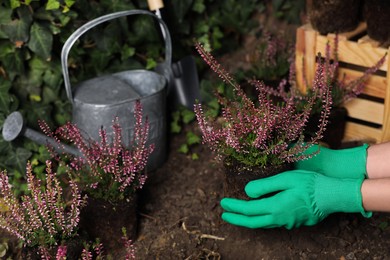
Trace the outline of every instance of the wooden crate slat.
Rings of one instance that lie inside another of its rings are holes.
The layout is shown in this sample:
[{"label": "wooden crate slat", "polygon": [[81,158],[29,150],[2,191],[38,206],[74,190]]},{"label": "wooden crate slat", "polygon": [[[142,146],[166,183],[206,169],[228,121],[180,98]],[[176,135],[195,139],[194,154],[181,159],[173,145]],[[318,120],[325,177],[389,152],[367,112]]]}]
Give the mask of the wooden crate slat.
[{"label": "wooden crate slat", "polygon": [[[386,54],[388,50],[384,48],[380,48],[374,47],[370,44],[360,44],[356,42],[352,41],[344,41],[340,40],[338,44],[338,57],[339,61],[344,62],[355,65],[366,67],[370,67],[374,65]],[[316,43],[316,53],[320,52],[324,55],[327,42],[329,42],[332,50],[334,44],[333,40],[328,38],[329,37],[318,35]],[[379,69],[383,71],[388,71],[387,64],[387,59],[384,64]]]},{"label": "wooden crate slat", "polygon": [[[387,82],[386,78],[381,76],[373,75],[368,78],[368,79],[365,84],[365,89],[364,87],[363,93],[371,96],[383,99],[385,99],[386,94]],[[345,78],[346,82],[349,82],[355,79],[360,77],[362,74],[362,72],[344,68],[339,68],[339,79],[341,79],[345,74]]]},{"label": "wooden crate slat", "polygon": [[362,140],[371,139],[375,141],[375,143],[377,143],[381,141],[382,135],[382,129],[380,128],[375,128],[359,124],[352,122],[347,122],[345,132],[344,139],[342,140],[347,141],[351,141]]},{"label": "wooden crate slat", "polygon": [[[385,76],[373,75],[365,82],[365,90],[362,92],[370,97],[379,98],[384,102],[376,102],[362,98],[352,100],[346,104],[350,117],[361,120],[362,123],[351,122],[347,122],[347,127],[345,135],[345,139],[349,140],[368,139],[373,139],[377,142],[390,141],[390,63],[388,55],[385,61],[380,68],[381,71],[385,72]],[[365,24],[361,24],[356,30],[350,32],[339,34],[338,53],[339,62],[342,62],[339,71],[340,78],[345,73],[347,82],[361,76],[363,72],[355,65],[365,68],[373,66],[381,58],[387,53],[390,53],[390,48],[386,49],[378,46],[378,42],[371,40],[369,37],[361,35],[365,32]],[[297,29],[296,59],[297,83],[301,91],[306,91],[305,87],[311,87],[303,85],[303,75],[306,74],[306,78],[310,85],[314,78],[316,66],[316,56],[319,51],[324,56],[326,45],[329,41],[332,56],[335,34],[321,35],[312,28],[309,23]],[[367,123],[374,123],[381,126],[377,128],[368,126]],[[304,61],[304,67],[302,67],[302,61]]]},{"label": "wooden crate slat", "polygon": [[316,57],[317,53],[315,51],[317,32],[311,29],[309,25],[308,25],[297,28],[296,55],[296,69],[297,67],[296,74],[297,83],[301,91],[304,93],[306,92],[306,87],[303,81],[303,74],[305,73],[309,83],[311,82],[314,77],[315,68],[316,64]]},{"label": "wooden crate slat", "polygon": [[359,98],[355,98],[344,105],[346,109],[347,107],[349,117],[357,119],[366,121],[367,122],[373,123],[381,125],[383,124],[384,116],[384,104],[372,101]]},{"label": "wooden crate slat", "polygon": [[366,35],[357,40],[357,42],[360,44],[369,44],[374,47],[379,47],[380,45],[380,43],[379,42],[372,39],[367,35]]}]

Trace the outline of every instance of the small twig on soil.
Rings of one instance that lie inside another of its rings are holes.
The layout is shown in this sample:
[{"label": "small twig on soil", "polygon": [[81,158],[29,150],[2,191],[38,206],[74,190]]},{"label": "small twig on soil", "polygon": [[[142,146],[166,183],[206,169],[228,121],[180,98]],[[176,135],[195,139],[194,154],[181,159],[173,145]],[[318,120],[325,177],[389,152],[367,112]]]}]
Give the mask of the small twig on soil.
[{"label": "small twig on soil", "polygon": [[[210,250],[206,248],[202,248],[202,252],[201,252],[196,255],[193,254],[184,259],[184,260],[199,259],[204,259],[208,260],[211,259],[215,260],[219,260],[221,259],[221,255],[217,252]],[[206,254],[208,255],[203,255]]]},{"label": "small twig on soil", "polygon": [[199,236],[200,239],[204,238],[218,240],[225,240],[225,238],[212,235],[208,234],[204,234],[199,230],[195,230],[191,231],[186,228],[185,222],[183,222],[182,225],[183,230],[190,234],[193,234]]},{"label": "small twig on soil", "polygon": [[145,217],[154,221],[157,221],[157,219],[151,216],[140,212],[139,215]]},{"label": "small twig on soil", "polygon": [[212,259],[220,260],[221,259],[221,255],[217,252],[215,252],[211,250],[204,248],[201,250],[204,251],[206,254],[207,252],[206,259],[210,259],[210,257],[214,257]]},{"label": "small twig on soil", "polygon": [[173,223],[175,224],[172,224],[172,225],[167,228],[170,229],[178,224],[182,221],[188,218],[186,217],[182,217],[184,218],[181,218],[178,220]]},{"label": "small twig on soil", "polygon": [[201,239],[204,238],[219,240],[225,240],[225,239],[224,237],[220,237],[212,235],[206,234],[201,234],[200,237]]}]

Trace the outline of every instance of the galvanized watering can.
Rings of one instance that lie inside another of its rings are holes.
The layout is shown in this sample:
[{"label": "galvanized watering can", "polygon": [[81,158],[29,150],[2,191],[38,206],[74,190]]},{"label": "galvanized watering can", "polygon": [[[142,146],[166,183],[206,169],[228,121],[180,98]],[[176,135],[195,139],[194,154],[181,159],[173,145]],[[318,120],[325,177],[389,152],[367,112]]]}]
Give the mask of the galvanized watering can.
[{"label": "galvanized watering can", "polygon": [[[117,116],[121,125],[124,145],[129,145],[134,127],[134,105],[136,100],[139,99],[143,107],[143,115],[148,117],[150,125],[149,138],[148,143],[155,143],[155,149],[149,158],[147,166],[148,170],[154,170],[163,164],[166,159],[167,153],[167,144],[166,101],[168,81],[171,74],[171,65],[172,51],[171,40],[167,26],[163,21],[151,12],[142,10],[130,10],[110,14],[97,18],[85,24],[76,30],[64,44],[61,55],[62,69],[67,96],[73,105],[72,120],[85,134],[85,138],[91,138],[95,140],[99,140],[99,130],[102,126],[109,134],[112,133],[112,120]],[[131,70],[98,77],[82,82],[72,89],[70,83],[68,67],[68,54],[73,44],[77,41],[79,37],[92,28],[104,22],[117,18],[132,15],[147,15],[152,17],[159,22],[162,32],[165,36],[165,59],[163,63],[159,65],[161,74],[153,71],[143,70]]]}]

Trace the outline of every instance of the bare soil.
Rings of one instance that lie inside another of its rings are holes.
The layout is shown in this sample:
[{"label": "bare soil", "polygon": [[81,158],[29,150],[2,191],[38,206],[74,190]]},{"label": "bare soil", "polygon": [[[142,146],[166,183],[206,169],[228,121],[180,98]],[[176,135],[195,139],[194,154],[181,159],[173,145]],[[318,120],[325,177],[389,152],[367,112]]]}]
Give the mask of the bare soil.
[{"label": "bare soil", "polygon": [[[370,218],[365,218],[358,214],[335,214],[330,216],[316,226],[287,230],[283,228],[254,230],[233,226],[224,222],[220,218],[222,210],[218,203],[224,196],[223,186],[224,180],[222,163],[215,162],[214,157],[206,146],[200,144],[192,150],[199,155],[199,160],[193,160],[187,155],[176,152],[178,148],[185,140],[185,132],[172,137],[168,161],[158,170],[151,173],[145,186],[140,195],[138,214],[139,228],[137,238],[135,242],[137,259],[284,259],[339,259],[343,260],[364,259],[390,259],[390,214],[376,213]],[[9,249],[6,256],[12,259],[22,259],[16,240],[8,240]],[[123,259],[123,247],[118,244],[118,250],[114,254],[116,259]],[[187,128],[198,133],[198,127],[194,123]],[[7,237],[5,233],[0,232],[0,243]]]},{"label": "bare soil", "polygon": [[[185,142],[185,133],[172,137],[169,159],[163,167],[150,175],[148,181],[141,194],[142,200],[139,210],[140,223],[138,237],[136,242],[138,259],[390,259],[390,214],[376,213],[370,218],[365,218],[358,214],[335,214],[330,216],[316,226],[287,230],[283,228],[254,230],[233,226],[224,222],[220,218],[222,211],[218,202],[224,197],[223,190],[224,177],[222,164],[215,161],[213,156],[206,146],[200,145],[193,150],[199,154],[199,160],[193,160],[188,156],[177,152],[178,146]],[[191,125],[192,130],[197,130],[196,125]]]}]

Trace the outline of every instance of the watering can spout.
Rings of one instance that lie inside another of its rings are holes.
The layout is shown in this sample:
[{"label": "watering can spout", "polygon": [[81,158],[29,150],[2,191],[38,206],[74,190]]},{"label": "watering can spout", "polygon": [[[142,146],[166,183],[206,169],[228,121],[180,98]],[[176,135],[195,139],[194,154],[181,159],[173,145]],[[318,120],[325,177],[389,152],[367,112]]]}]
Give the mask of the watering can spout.
[{"label": "watering can spout", "polygon": [[63,144],[59,144],[56,140],[25,126],[23,118],[21,112],[16,111],[8,115],[3,125],[2,134],[4,141],[14,141],[17,137],[22,136],[26,137],[31,140],[39,144],[44,145],[49,145],[53,147],[57,152],[63,152],[71,154],[75,156],[81,156],[80,151],[74,147]]}]

